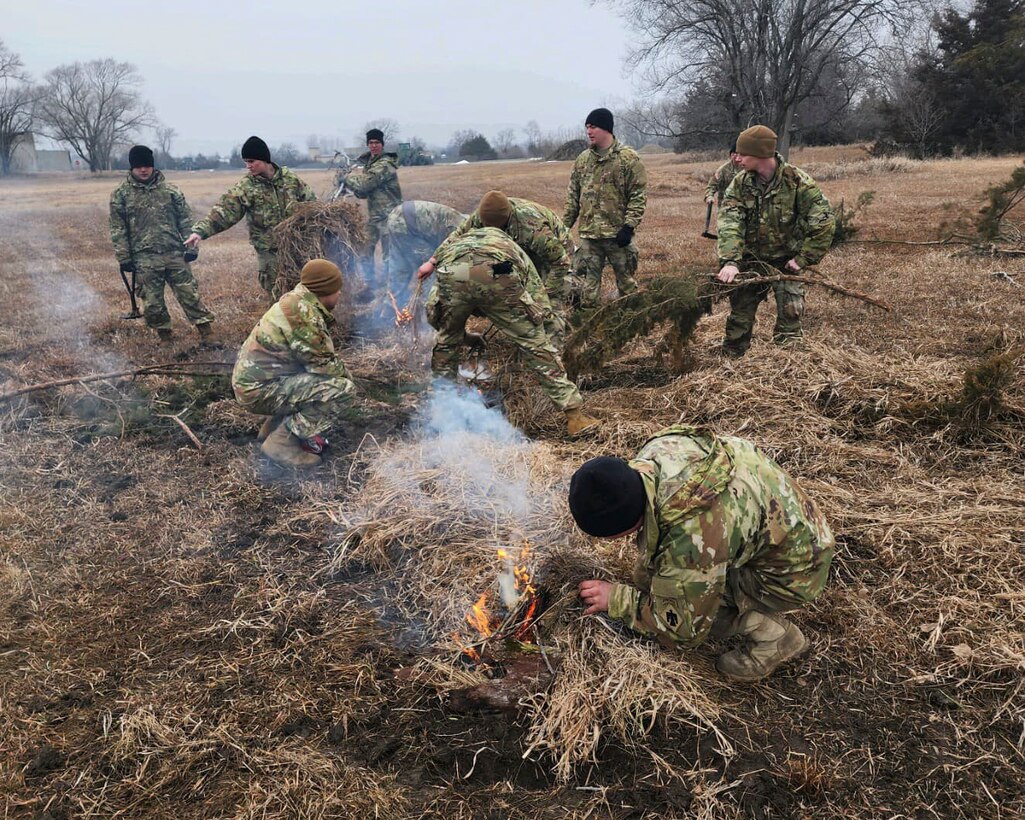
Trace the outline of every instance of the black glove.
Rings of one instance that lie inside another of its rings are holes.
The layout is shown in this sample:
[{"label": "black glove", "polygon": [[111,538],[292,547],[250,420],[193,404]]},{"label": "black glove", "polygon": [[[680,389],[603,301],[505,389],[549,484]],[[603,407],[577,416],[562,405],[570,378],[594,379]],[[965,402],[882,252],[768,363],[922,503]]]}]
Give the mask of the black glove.
[{"label": "black glove", "polygon": [[137,271],[136,265],[134,261],[127,261],[129,262],[120,263],[120,272],[125,273],[136,273]]},{"label": "black glove", "polygon": [[635,229],[631,226],[627,225],[623,225],[616,234],[615,241],[618,247],[627,247],[630,243],[633,237]]},{"label": "black glove", "polygon": [[497,276],[510,275],[513,271],[513,265],[512,261],[506,260],[492,265],[493,276]]},{"label": "black glove", "polygon": [[184,262],[189,263],[194,262],[198,257],[199,253],[198,248],[192,247],[186,247],[183,254]]},{"label": "black glove", "polygon": [[474,350],[482,350],[486,348],[486,342],[483,336],[479,334],[464,331],[464,343],[470,348]]}]

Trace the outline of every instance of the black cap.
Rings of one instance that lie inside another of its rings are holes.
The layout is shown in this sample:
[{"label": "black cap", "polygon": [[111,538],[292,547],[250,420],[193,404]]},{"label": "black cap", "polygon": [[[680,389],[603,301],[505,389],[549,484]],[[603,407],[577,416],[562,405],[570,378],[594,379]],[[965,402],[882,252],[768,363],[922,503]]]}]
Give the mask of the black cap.
[{"label": "black cap", "polygon": [[597,108],[590,112],[585,121],[585,125],[591,125],[602,129],[610,133],[614,133],[614,118],[612,112],[605,108]]},{"label": "black cap", "polygon": [[372,140],[376,140],[384,143],[384,134],[381,129],[373,128],[366,132],[366,142],[368,143]]},{"label": "black cap", "polygon": [[260,138],[256,136],[250,136],[243,145],[240,152],[243,160],[257,160],[269,163],[271,162],[271,155],[267,144]]},{"label": "black cap", "polygon": [[730,151],[730,153],[737,153],[737,142],[735,138],[731,144]]},{"label": "black cap", "polygon": [[587,534],[597,537],[610,537],[626,532],[636,526],[643,516],[646,502],[646,495],[640,474],[622,459],[610,457],[598,457],[585,462],[575,473],[571,479],[569,495],[569,508],[579,528]]},{"label": "black cap", "polygon": [[143,167],[154,167],[155,163],[153,151],[149,147],[142,145],[135,145],[130,150],[128,156],[129,164],[131,169]]}]

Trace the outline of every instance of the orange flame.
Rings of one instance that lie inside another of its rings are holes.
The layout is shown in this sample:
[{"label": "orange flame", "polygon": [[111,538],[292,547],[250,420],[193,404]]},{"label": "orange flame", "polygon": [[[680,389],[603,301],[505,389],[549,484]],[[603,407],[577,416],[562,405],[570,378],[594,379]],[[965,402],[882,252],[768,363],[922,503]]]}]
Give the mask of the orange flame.
[{"label": "orange flame", "polygon": [[407,308],[400,308],[397,303],[394,294],[389,290],[387,293],[396,316],[395,323],[396,327],[400,327],[413,321],[413,313]]},{"label": "orange flame", "polygon": [[486,638],[491,636],[493,631],[491,624],[491,615],[487,608],[487,600],[488,594],[484,593],[466,614],[466,619],[469,625]]}]

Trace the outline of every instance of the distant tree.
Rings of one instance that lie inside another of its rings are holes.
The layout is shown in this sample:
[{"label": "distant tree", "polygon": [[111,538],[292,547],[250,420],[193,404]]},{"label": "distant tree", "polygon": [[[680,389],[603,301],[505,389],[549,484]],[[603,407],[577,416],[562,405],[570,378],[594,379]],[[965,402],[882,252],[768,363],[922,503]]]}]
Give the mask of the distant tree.
[{"label": "distant tree", "polygon": [[942,122],[936,129],[936,142],[946,151],[960,145],[976,151],[997,152],[1016,152],[1025,149],[1025,0],[975,0],[974,6],[963,14],[952,8],[946,9],[933,23],[937,38],[936,54],[921,53],[914,76],[932,96],[935,108],[943,113]]},{"label": "distant tree", "polygon": [[536,120],[530,120],[523,129],[526,142],[526,150],[530,156],[537,156],[544,155],[540,145],[542,138],[542,133],[539,125]]},{"label": "distant tree", "polygon": [[108,59],[59,66],[47,73],[39,107],[39,119],[45,126],[50,137],[71,146],[88,164],[92,172],[110,169],[113,150],[117,144],[128,142],[136,131],[154,124],[152,108],[142,98],[138,90],[141,79],[133,65]]},{"label": "distant tree", "polygon": [[7,176],[10,172],[13,155],[16,145],[33,132],[38,89],[32,85],[29,75],[25,72],[20,57],[9,50],[0,39],[0,173]]},{"label": "distant tree", "polygon": [[374,128],[380,129],[384,134],[384,141],[387,146],[397,141],[400,135],[401,131],[399,123],[395,120],[391,118],[378,118],[365,123],[362,130],[354,136],[360,146],[366,143],[366,132]]},{"label": "distant tree", "polygon": [[173,163],[171,152],[174,139],[179,135],[173,127],[165,125],[159,125],[154,128],[154,134],[156,143],[158,163],[163,167],[170,167]]},{"label": "distant tree", "polygon": [[[911,22],[915,9],[901,0],[800,0],[781,4],[775,0],[610,0],[640,37],[639,46],[632,54],[631,65],[647,67],[649,83],[657,90],[682,90],[701,84],[729,114],[725,130],[732,133],[740,123],[763,122],[779,133],[779,151],[786,156],[799,107],[814,93],[819,80],[827,71],[852,73],[862,71],[878,48],[880,34],[888,27],[897,31]],[[677,122],[677,136],[708,128]]]},{"label": "distant tree", "polygon": [[472,161],[491,160],[498,158],[496,153],[486,138],[481,134],[475,132],[474,136],[462,143],[459,149],[459,156]]},{"label": "distant tree", "polygon": [[461,147],[466,143],[478,136],[478,132],[471,129],[463,129],[455,132],[450,138],[445,150],[446,154],[450,156],[459,156]]},{"label": "distant tree", "polygon": [[511,128],[507,128],[498,132],[493,141],[493,146],[501,158],[518,158],[524,156],[524,151],[517,143],[515,130]]},{"label": "distant tree", "polygon": [[299,152],[298,148],[292,143],[284,143],[272,150],[271,155],[273,162],[279,165],[294,166],[306,161],[307,156]]}]

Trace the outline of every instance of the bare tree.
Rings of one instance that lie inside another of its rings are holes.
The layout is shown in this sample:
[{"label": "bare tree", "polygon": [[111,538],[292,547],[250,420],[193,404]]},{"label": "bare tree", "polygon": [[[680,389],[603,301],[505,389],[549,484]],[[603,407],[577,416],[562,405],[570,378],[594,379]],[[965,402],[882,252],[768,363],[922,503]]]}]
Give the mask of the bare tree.
[{"label": "bare tree", "polygon": [[794,127],[794,117],[799,105],[814,93],[818,78],[828,69],[848,75],[853,67],[866,65],[878,45],[878,35],[887,27],[902,31],[912,17],[913,5],[894,0],[757,0],[611,0],[638,35],[640,44],[629,58],[633,67],[646,66],[648,79],[655,89],[677,91],[699,81],[721,89],[725,104],[735,107],[737,117],[770,125],[779,135],[779,151],[786,157]]},{"label": "bare tree", "polygon": [[33,132],[35,106],[39,91],[31,83],[29,76],[24,70],[20,56],[11,52],[0,40],[0,171],[4,176],[10,173],[13,154],[18,143]]},{"label": "bare tree", "polygon": [[355,135],[355,139],[362,145],[365,141],[365,133],[370,130],[376,128],[381,130],[384,134],[384,141],[386,145],[395,141],[399,138],[400,132],[400,126],[398,122],[391,118],[379,118],[366,122],[362,130]]},{"label": "bare tree", "polygon": [[91,171],[110,170],[113,150],[117,144],[128,142],[136,130],[153,125],[152,108],[142,98],[138,90],[141,80],[133,65],[108,59],[59,66],[47,73],[39,108],[39,118],[52,138],[70,145],[89,165]]},{"label": "bare tree", "polygon": [[165,125],[160,125],[154,128],[154,132],[159,156],[166,162],[171,156],[171,151],[174,139],[178,136],[178,132],[173,127]]}]

